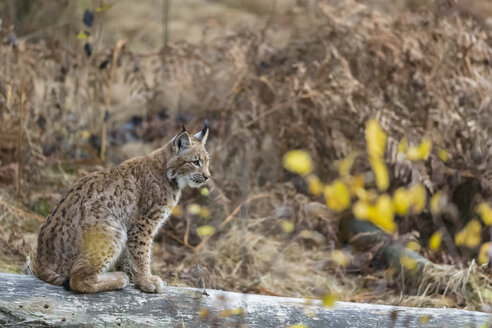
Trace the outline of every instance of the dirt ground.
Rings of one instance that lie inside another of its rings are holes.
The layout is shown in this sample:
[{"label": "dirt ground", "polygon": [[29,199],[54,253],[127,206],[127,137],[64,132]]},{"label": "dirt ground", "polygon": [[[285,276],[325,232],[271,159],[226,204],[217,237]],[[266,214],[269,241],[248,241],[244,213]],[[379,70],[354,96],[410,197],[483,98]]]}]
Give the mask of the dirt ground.
[{"label": "dirt ground", "polygon": [[[477,205],[492,201],[492,100],[492,5],[487,1],[278,0],[269,2],[252,0],[172,1],[166,22],[165,1],[120,1],[109,7],[104,1],[41,1],[34,7],[1,3],[2,23],[0,57],[6,59],[0,69],[0,272],[22,272],[26,255],[35,249],[38,228],[64,189],[88,172],[113,166],[126,159],[153,151],[177,133],[184,123],[189,131],[199,130],[206,118],[212,131],[208,142],[213,180],[206,190],[186,190],[179,208],[157,236],[153,251],[153,270],[174,286],[197,286],[264,294],[340,300],[414,306],[453,307],[490,311],[492,296],[489,263],[478,260],[482,249],[487,257],[491,235],[487,222],[476,213]],[[337,213],[323,194],[312,192],[312,180],[284,169],[283,156],[291,150],[304,149],[313,161],[313,175],[326,185],[343,178],[340,167],[352,160],[347,178],[362,177],[369,198],[385,193],[393,197],[396,189],[422,185],[426,199],[422,211],[395,216],[397,231],[388,234],[353,220],[353,205],[361,196],[351,195],[351,207]],[[366,148],[366,125],[369,119],[377,120],[388,137],[383,161],[390,179],[387,191],[378,190],[378,178]],[[402,156],[402,139],[417,150],[424,140],[432,140],[432,151],[419,161]],[[95,10],[95,23],[90,28],[81,22],[85,8]],[[213,226],[215,233],[209,237],[197,233],[202,226]],[[419,265],[416,272],[401,262],[408,257]],[[442,239],[437,248],[428,245],[437,231]],[[479,231],[472,237],[469,222],[479,222]],[[440,192],[436,210],[432,209],[431,198]],[[115,46],[121,40],[127,41],[116,57]],[[104,158],[100,158],[102,143],[107,146]],[[461,232],[466,242],[457,242]],[[89,57],[86,44],[92,45]]]}]

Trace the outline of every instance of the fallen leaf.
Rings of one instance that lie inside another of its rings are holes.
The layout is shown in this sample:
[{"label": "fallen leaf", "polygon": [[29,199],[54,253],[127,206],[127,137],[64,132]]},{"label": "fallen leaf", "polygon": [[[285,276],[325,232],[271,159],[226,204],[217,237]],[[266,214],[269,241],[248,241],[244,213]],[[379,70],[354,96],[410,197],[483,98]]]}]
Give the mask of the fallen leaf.
[{"label": "fallen leaf", "polygon": [[306,151],[302,150],[293,150],[285,154],[283,158],[283,166],[288,170],[295,173],[302,175],[309,174],[312,170],[312,163],[310,155]]}]

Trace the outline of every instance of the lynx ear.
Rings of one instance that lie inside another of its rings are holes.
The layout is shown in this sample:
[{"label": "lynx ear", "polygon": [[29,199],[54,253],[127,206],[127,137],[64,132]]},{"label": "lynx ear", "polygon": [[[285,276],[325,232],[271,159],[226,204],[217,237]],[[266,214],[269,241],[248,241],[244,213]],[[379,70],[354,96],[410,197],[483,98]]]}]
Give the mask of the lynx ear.
[{"label": "lynx ear", "polygon": [[187,131],[185,129],[173,138],[173,148],[177,153],[181,153],[184,150],[190,147],[191,142],[190,137]]},{"label": "lynx ear", "polygon": [[206,142],[208,137],[209,131],[208,125],[208,121],[206,120],[205,120],[203,129],[201,131],[194,135],[194,137],[204,145],[205,145]]}]

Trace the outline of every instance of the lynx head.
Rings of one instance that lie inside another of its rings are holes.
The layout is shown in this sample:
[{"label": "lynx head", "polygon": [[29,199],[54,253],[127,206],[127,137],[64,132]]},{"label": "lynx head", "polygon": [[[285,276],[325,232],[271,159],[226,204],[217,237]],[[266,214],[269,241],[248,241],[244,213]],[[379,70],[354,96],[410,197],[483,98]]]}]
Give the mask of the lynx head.
[{"label": "lynx head", "polygon": [[207,121],[205,121],[204,129],[192,136],[191,137],[185,129],[177,135],[171,141],[171,145],[172,153],[167,163],[167,175],[169,179],[175,180],[181,189],[187,186],[194,188],[201,187],[211,176],[209,169],[209,155],[205,148],[206,143],[209,131]]}]

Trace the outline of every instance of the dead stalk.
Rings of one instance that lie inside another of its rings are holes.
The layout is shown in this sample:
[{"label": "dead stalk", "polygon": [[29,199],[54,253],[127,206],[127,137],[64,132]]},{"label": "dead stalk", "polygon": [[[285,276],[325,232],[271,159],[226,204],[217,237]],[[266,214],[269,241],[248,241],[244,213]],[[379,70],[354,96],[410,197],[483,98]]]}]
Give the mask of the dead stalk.
[{"label": "dead stalk", "polygon": [[245,127],[248,128],[255,123],[261,119],[273,113],[274,112],[287,107],[295,102],[295,99],[292,99],[285,102],[278,104],[267,110],[261,113],[256,117],[252,119],[245,124]]},{"label": "dead stalk", "polygon": [[20,99],[19,112],[19,129],[18,134],[17,157],[17,163],[18,165],[16,181],[17,191],[18,196],[20,195],[21,191],[22,167],[22,147],[23,133],[24,111],[25,94],[24,89],[24,78],[22,78],[21,81]]},{"label": "dead stalk", "polygon": [[189,246],[188,239],[189,239],[190,225],[190,219],[187,215],[186,218],[186,228],[184,238],[184,242],[186,246]]},{"label": "dead stalk", "polygon": [[104,119],[101,136],[101,144],[100,157],[101,161],[105,162],[105,157],[107,137],[107,116],[106,112],[108,111],[111,104],[112,89],[113,87],[116,72],[117,60],[120,52],[123,46],[127,43],[126,39],[116,41],[115,49],[113,53],[112,64],[110,74],[110,78],[107,92],[106,96],[105,107]]},{"label": "dead stalk", "polygon": [[12,97],[12,92],[13,88],[12,85],[13,85],[12,81],[8,84],[7,93],[7,99],[6,103],[7,105],[7,109],[10,110],[11,103]]},{"label": "dead stalk", "polygon": [[171,0],[163,0],[163,13],[162,17],[163,21],[163,26],[164,42],[163,49],[167,49],[169,40],[169,18],[171,6]]}]

